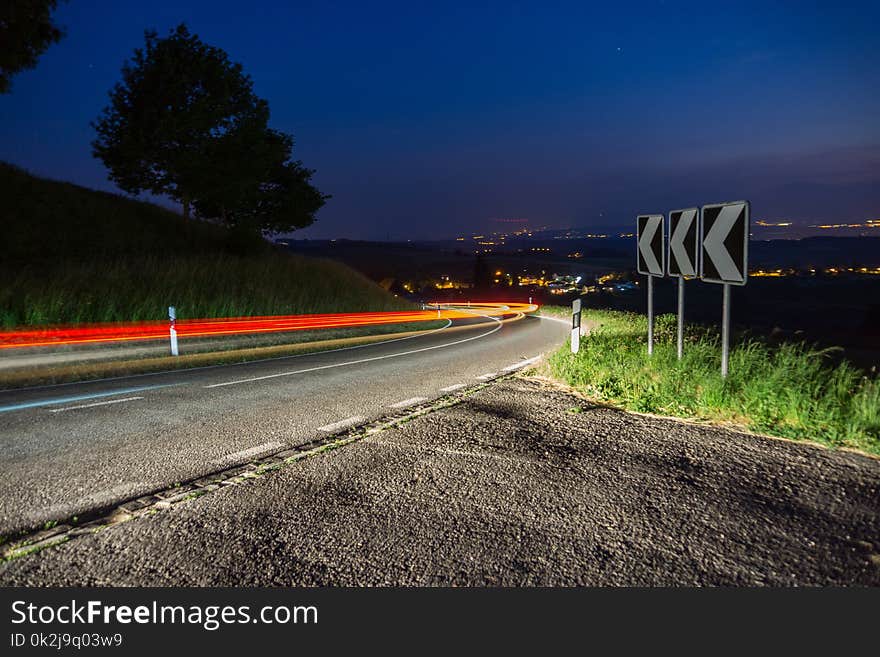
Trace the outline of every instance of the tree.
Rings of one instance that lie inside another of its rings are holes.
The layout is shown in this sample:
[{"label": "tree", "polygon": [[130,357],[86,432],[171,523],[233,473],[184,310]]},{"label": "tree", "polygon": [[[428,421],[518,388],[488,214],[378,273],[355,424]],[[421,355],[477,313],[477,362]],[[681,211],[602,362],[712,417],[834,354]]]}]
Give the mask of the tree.
[{"label": "tree", "polygon": [[53,44],[61,40],[64,32],[52,22],[52,12],[57,8],[58,0],[4,0],[0,5],[0,69],[0,93],[8,93],[11,88],[11,77],[20,71],[34,68],[40,55]]},{"label": "tree", "polygon": [[[132,59],[122,69],[123,80],[111,91],[111,102],[94,125],[97,133],[92,152],[106,164],[112,180],[123,190],[136,195],[144,191],[168,196],[182,204],[186,218],[193,208],[199,216],[219,218],[228,224],[254,230],[288,230],[310,224],[327,197],[309,185],[310,171],[291,161],[293,138],[268,128],[269,105],[253,93],[251,79],[220,49],[205,45],[182,24],[160,39],[154,31],[145,33],[145,48],[136,50]],[[287,187],[291,193],[280,193]]]},{"label": "tree", "polygon": [[[293,141],[289,135],[269,129],[255,131],[251,125],[217,140],[209,158],[212,168],[212,178],[229,182],[201,191],[195,204],[200,216],[219,217],[229,225],[251,231],[284,232],[307,226],[314,222],[316,214],[329,197],[319,192],[310,182],[314,171],[304,167],[301,162],[291,160]],[[235,155],[248,154],[244,167],[236,165]]]},{"label": "tree", "polygon": [[123,190],[133,194],[145,191],[168,196],[182,204],[185,216],[189,216],[194,191],[205,182],[204,156],[211,140],[221,138],[238,124],[268,114],[268,106],[253,94],[251,80],[243,74],[241,66],[230,62],[224,51],[204,44],[181,24],[166,38],[160,39],[155,31],[145,32],[145,48],[136,50],[132,59],[123,66],[121,82],[115,85],[110,95],[111,102],[94,125],[98,136],[93,143],[93,153],[107,165],[112,180]]}]

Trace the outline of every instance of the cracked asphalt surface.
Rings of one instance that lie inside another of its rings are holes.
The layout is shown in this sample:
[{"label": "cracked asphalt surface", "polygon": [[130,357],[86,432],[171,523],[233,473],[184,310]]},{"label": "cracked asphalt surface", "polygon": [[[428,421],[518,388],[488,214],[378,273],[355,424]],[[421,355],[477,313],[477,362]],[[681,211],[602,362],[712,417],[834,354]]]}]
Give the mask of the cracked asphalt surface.
[{"label": "cracked asphalt surface", "polygon": [[518,377],[500,381],[464,398],[463,402],[261,477],[0,565],[0,583],[7,585],[478,585],[880,585],[880,461],[865,456],[597,407],[542,380]]}]

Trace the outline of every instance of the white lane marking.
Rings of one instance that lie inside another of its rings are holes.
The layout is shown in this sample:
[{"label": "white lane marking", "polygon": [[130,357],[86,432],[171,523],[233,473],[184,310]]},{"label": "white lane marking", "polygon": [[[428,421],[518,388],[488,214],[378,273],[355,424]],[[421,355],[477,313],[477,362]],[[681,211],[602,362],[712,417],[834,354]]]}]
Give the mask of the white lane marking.
[{"label": "white lane marking", "polygon": [[564,324],[570,327],[572,322],[570,319],[565,319],[547,316],[539,315],[538,318],[540,319],[552,321]]},{"label": "white lane marking", "polygon": [[[185,373],[211,369],[228,368],[281,360],[292,360],[321,354],[365,348],[421,337],[445,330],[452,325],[452,320],[448,319],[444,326],[412,335],[359,345],[329,349],[323,351],[274,357],[231,363],[186,368]],[[160,371],[95,379],[88,382],[95,383],[128,379],[136,379],[173,373],[179,373],[181,370],[164,370]],[[60,388],[81,385],[82,381],[34,386],[16,389],[21,392],[53,388]],[[183,385],[179,383],[167,385]],[[0,413],[5,409],[0,408]]]},{"label": "white lane marking", "polygon": [[477,379],[482,380],[487,380],[497,376],[497,372],[491,372],[476,377]]},{"label": "white lane marking", "polygon": [[461,389],[466,387],[466,384],[462,383],[457,383],[459,384],[454,384],[440,389],[440,391],[446,393]]},{"label": "white lane marking", "polygon": [[136,397],[131,397],[87,404],[74,406],[64,407],[56,409],[48,409],[49,412],[56,413],[74,410],[83,409],[126,402],[144,399],[142,396],[134,396]]},{"label": "white lane marking", "polygon": [[377,361],[414,354],[437,349],[446,348],[485,337],[499,330],[502,326],[501,321],[493,317],[485,316],[496,322],[496,326],[489,331],[478,335],[444,344],[379,356],[308,368],[244,379],[235,380],[204,386],[204,388],[213,388],[253,382],[311,372]]},{"label": "white lane marking", "polygon": [[334,432],[363,423],[365,419],[359,416],[353,416],[334,423],[323,426],[318,428],[319,431],[330,432]]},{"label": "white lane marking", "polygon": [[427,401],[427,397],[414,397],[390,405],[391,408],[400,409],[406,408],[418,404],[422,402]]},{"label": "white lane marking", "polygon": [[4,406],[0,406],[0,412],[5,412],[39,407],[44,406],[55,405],[100,398],[114,397],[120,395],[181,385],[180,383],[173,383],[171,384],[161,384],[94,393],[55,398],[15,404]]},{"label": "white lane marking", "polygon": [[233,453],[226,455],[221,458],[214,461],[215,464],[222,465],[248,460],[258,455],[284,447],[282,443],[276,441],[272,441]]},{"label": "white lane marking", "polygon": [[540,356],[536,356],[505,367],[502,371],[507,372],[514,371],[523,368],[536,362],[540,359]]}]

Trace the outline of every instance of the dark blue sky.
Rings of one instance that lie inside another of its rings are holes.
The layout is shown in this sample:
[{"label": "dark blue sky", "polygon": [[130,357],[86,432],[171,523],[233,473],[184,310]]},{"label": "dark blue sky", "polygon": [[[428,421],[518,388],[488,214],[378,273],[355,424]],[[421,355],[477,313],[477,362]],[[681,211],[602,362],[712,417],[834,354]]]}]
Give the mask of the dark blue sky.
[{"label": "dark blue sky", "polygon": [[56,13],[68,36],[44,55],[37,68],[14,77],[12,94],[0,96],[0,157],[46,176],[112,190],[101,164],[90,156],[91,121],[98,115],[125,59],[141,44],[146,27],[163,33],[183,21],[206,42],[223,48],[253,77],[256,92],[271,103],[273,127],[295,134],[295,155],[317,171],[315,183],[334,197],[320,213],[318,223],[298,236],[402,239],[446,236],[487,229],[491,218],[528,218],[533,225],[578,226],[634,223],[634,214],[737,198],[751,199],[755,218],[809,220],[862,220],[880,215],[880,2],[698,2],[446,3],[276,2],[71,0]]}]

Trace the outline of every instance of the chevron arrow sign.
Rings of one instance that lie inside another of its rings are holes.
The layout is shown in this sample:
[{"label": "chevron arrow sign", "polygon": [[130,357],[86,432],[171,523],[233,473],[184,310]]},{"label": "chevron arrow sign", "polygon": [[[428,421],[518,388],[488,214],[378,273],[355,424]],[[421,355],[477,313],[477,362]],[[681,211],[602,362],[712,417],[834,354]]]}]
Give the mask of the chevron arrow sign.
[{"label": "chevron arrow sign", "polygon": [[700,241],[702,245],[702,256],[700,266],[700,277],[704,282],[745,285],[748,273],[748,246],[750,223],[750,206],[746,200],[728,203],[703,206],[700,230]]},{"label": "chevron arrow sign", "polygon": [[698,250],[699,240],[698,228],[699,208],[694,208],[682,210],[677,210],[670,213],[668,268],[669,276],[684,278],[697,277]]},{"label": "chevron arrow sign", "polygon": [[664,246],[665,236],[665,224],[663,215],[642,215],[637,217],[637,234],[638,238],[637,261],[637,271],[642,274],[663,277],[665,270],[665,250]]}]

